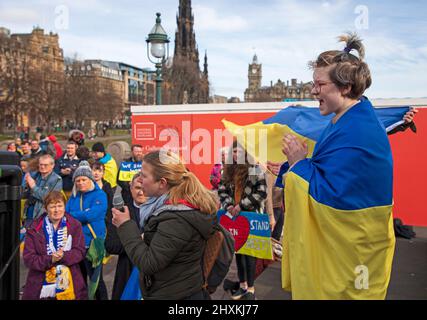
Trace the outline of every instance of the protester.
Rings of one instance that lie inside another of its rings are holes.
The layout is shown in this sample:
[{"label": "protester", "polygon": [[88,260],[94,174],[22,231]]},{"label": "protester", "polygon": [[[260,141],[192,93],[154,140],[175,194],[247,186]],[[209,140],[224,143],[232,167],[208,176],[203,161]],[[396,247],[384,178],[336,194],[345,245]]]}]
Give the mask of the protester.
[{"label": "protester", "polygon": [[23,153],[22,152],[22,146],[21,148],[22,143],[22,139],[18,137],[18,138],[15,139],[15,143],[17,150],[20,153],[21,157]]},{"label": "protester", "polygon": [[136,144],[131,146],[132,157],[123,161],[120,165],[117,177],[117,183],[121,188],[121,192],[123,200],[127,203],[131,201],[132,197],[130,193],[130,183],[135,175],[139,173],[141,169],[143,154],[143,149],[141,145]]},{"label": "protester", "polygon": [[110,154],[106,153],[104,146],[101,142],[98,142],[93,145],[92,150],[92,157],[96,160],[103,164],[105,168],[105,172],[104,179],[109,182],[114,192],[117,185],[117,176],[118,170],[117,165],[115,161]]},{"label": "protester", "polygon": [[21,154],[22,153],[18,152],[15,142],[12,142],[7,145],[7,151],[10,152],[16,153],[19,157],[20,158],[21,158]]},{"label": "protester", "polygon": [[22,159],[30,159],[32,155],[31,150],[30,142],[25,140],[22,144],[21,146],[22,154]]},{"label": "protester", "polygon": [[54,157],[56,155],[52,155],[49,151],[49,147],[50,141],[45,135],[41,135],[40,137],[39,144],[40,148],[48,154],[50,154]]},{"label": "protester", "polygon": [[[265,175],[262,169],[256,164],[251,164],[252,160],[242,147],[235,140],[229,153],[229,157],[224,168],[224,174],[219,186],[218,193],[222,208],[228,211],[232,216],[236,216],[242,211],[256,212],[262,214],[264,213],[267,188]],[[256,258],[251,256],[240,254],[236,254],[236,262],[240,284],[240,288],[230,297],[234,300],[255,300],[255,289],[254,285],[256,266]]]},{"label": "protester", "polygon": [[[107,215],[107,236],[105,242],[106,251],[110,254],[114,254],[118,255],[118,260],[114,280],[112,292],[112,300],[120,300],[124,289],[129,279],[133,266],[133,265],[122,245],[117,233],[117,228],[112,223],[112,214],[110,210]],[[139,175],[135,175],[130,183],[131,202],[125,203],[129,210],[131,220],[135,221],[140,227],[140,210],[147,199],[142,189],[142,185],[139,180]]]},{"label": "protester", "polygon": [[47,154],[47,152],[42,149],[39,144],[39,141],[35,139],[31,141],[31,157],[34,158],[42,156]]},{"label": "protester", "polygon": [[105,168],[103,164],[99,162],[95,162],[90,165],[92,172],[94,180],[101,190],[102,190],[106,193],[107,197],[108,208],[107,211],[106,216],[111,215],[111,210],[113,201],[114,193],[112,188],[111,187],[110,183],[105,180],[104,181]]},{"label": "protester", "polygon": [[220,150],[221,156],[220,162],[215,164],[211,171],[210,178],[210,182],[212,186],[212,191],[217,191],[219,186],[220,181],[223,173],[223,167],[225,163],[225,161],[227,157],[227,151],[228,151],[226,147],[225,147]]},{"label": "protester", "polygon": [[80,161],[84,161],[83,160],[87,161],[91,159],[90,154],[90,150],[85,146],[79,146],[77,149],[76,154]]},{"label": "protester", "polygon": [[69,140],[72,141],[76,142],[76,143],[79,147],[84,145],[84,140],[85,136],[83,132],[79,130],[75,129],[69,132]]},{"label": "protester", "polygon": [[54,166],[54,159],[49,155],[42,155],[38,160],[38,171],[33,179],[29,171],[25,176],[26,184],[30,190],[30,196],[26,203],[26,227],[31,223],[33,219],[36,219],[42,215],[44,211],[43,206],[43,198],[53,191],[62,191],[62,178],[53,172]]},{"label": "protester", "polygon": [[24,300],[37,300],[42,299],[65,300],[83,300],[87,299],[87,291],[80,268],[79,263],[83,260],[86,253],[84,239],[81,224],[71,216],[65,212],[65,198],[59,191],[52,191],[44,200],[44,209],[47,211],[35,221],[28,230],[26,235],[23,256],[24,263],[29,270],[22,298]]},{"label": "protester", "polygon": [[125,207],[124,213],[113,208],[113,223],[117,228],[117,232],[127,254],[133,263],[140,270],[140,285],[143,298],[147,300],[157,299],[192,300],[208,299],[207,291],[203,287],[204,282],[202,268],[202,258],[207,240],[214,232],[214,224],[218,207],[214,194],[203,186],[193,173],[189,172],[179,160],[177,156],[169,152],[154,151],[144,156],[142,165],[141,182],[145,196],[156,197],[158,208],[145,223],[143,237],[137,223],[130,218],[129,208]]},{"label": "protester", "polygon": [[48,138],[51,143],[52,143],[54,148],[55,148],[55,160],[57,160],[62,157],[63,153],[63,150],[61,146],[57,141],[57,139],[54,135],[50,135]]},{"label": "protester", "polygon": [[[325,116],[331,114],[335,115],[316,143],[311,159],[307,159],[308,146],[293,135],[285,135],[283,142],[283,151],[288,161],[280,171],[287,173],[282,177],[285,187],[286,215],[283,246],[282,271],[282,282],[285,289],[291,291],[293,299],[384,299],[390,278],[395,239],[393,232],[392,201],[392,185],[393,173],[392,154],[385,128],[380,124],[371,104],[362,94],[372,85],[369,67],[364,61],[365,51],[361,41],[354,33],[339,37],[347,45],[343,51],[335,50],[322,52],[312,64],[314,83],[312,93],[319,102],[320,113]],[[369,270],[369,285],[364,281],[358,281],[358,276],[363,279],[363,270]],[[358,55],[354,55],[350,51],[357,51]]]},{"label": "protester", "polygon": [[[74,171],[73,180],[74,185],[72,194],[66,205],[66,211],[69,213],[82,224],[85,241],[85,246],[88,250],[94,238],[105,239],[106,231],[105,218],[108,205],[106,195],[94,181],[92,172],[87,161],[81,161],[79,167]],[[89,299],[96,297],[97,300],[108,300],[108,295],[106,287],[102,277],[102,257],[97,257],[98,264],[93,268],[92,262],[87,257],[82,261],[81,266],[84,279],[89,278]]]},{"label": "protester", "polygon": [[73,141],[68,141],[64,155],[57,160],[55,166],[55,172],[60,175],[63,181],[63,190],[68,199],[70,198],[73,186],[74,186],[73,179],[73,175],[75,171],[79,165],[80,161],[79,157],[76,154],[77,148],[77,144]]}]

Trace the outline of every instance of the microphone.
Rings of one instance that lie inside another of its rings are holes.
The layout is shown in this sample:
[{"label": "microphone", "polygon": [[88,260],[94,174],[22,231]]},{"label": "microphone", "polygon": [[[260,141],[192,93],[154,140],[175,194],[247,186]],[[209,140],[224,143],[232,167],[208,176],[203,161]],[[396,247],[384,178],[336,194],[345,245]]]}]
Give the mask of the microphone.
[{"label": "microphone", "polygon": [[116,193],[113,198],[113,207],[118,210],[122,212],[124,212],[124,201],[121,195],[121,193]]}]

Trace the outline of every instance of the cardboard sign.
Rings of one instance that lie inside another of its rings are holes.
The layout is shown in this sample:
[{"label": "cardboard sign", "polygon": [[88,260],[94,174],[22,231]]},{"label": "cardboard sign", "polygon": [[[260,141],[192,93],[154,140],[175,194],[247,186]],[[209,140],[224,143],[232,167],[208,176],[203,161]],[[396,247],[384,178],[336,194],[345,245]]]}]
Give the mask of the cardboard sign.
[{"label": "cardboard sign", "polygon": [[219,223],[231,233],[235,240],[235,249],[236,253],[252,256],[257,258],[273,260],[273,255],[271,237],[271,231],[268,216],[269,215],[252,212],[242,212],[237,216],[233,217],[224,210],[220,210],[217,214]]}]

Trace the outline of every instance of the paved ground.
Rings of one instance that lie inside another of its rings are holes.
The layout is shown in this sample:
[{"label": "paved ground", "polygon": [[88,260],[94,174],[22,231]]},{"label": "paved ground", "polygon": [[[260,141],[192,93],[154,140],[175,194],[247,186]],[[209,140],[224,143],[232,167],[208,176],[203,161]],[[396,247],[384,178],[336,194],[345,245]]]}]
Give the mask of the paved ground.
[{"label": "paved ground", "polygon": [[[411,240],[397,238],[392,274],[387,297],[388,300],[427,300],[427,228],[414,228],[418,237]],[[257,300],[291,300],[291,295],[281,289],[280,263],[276,262],[268,267],[259,277],[255,283]],[[110,260],[108,264],[104,266],[104,277],[110,296],[113,282],[117,259],[114,255]],[[229,299],[229,294],[224,292],[220,286],[217,291],[211,297],[216,300],[225,300]],[[237,272],[234,262],[227,277],[231,280],[237,280]],[[24,284],[27,271],[21,260],[21,286]]]}]

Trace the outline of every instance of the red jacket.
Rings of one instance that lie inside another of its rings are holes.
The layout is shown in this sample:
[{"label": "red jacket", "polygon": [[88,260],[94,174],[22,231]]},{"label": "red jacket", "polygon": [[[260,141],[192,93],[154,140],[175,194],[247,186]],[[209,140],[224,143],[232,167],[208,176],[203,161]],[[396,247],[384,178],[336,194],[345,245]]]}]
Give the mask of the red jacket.
[{"label": "red jacket", "polygon": [[53,135],[52,135],[47,138],[53,143],[56,153],[55,160],[59,159],[63,154],[63,150],[61,146],[57,141],[56,137]]},{"label": "red jacket", "polygon": [[[47,254],[46,241],[44,232],[42,227],[44,218],[46,217],[46,213],[33,222],[31,226],[27,231],[25,238],[25,245],[23,255],[24,264],[29,270],[22,298],[24,300],[39,300],[42,286],[45,276],[45,272],[54,266],[52,262],[52,256]],[[74,291],[77,300],[87,300],[87,288],[81,272],[79,264],[86,256],[85,242],[80,222],[75,219],[70,215],[66,213],[68,234],[72,236],[72,250],[64,252],[64,256],[58,264],[66,265],[70,268],[73,280]]]}]

